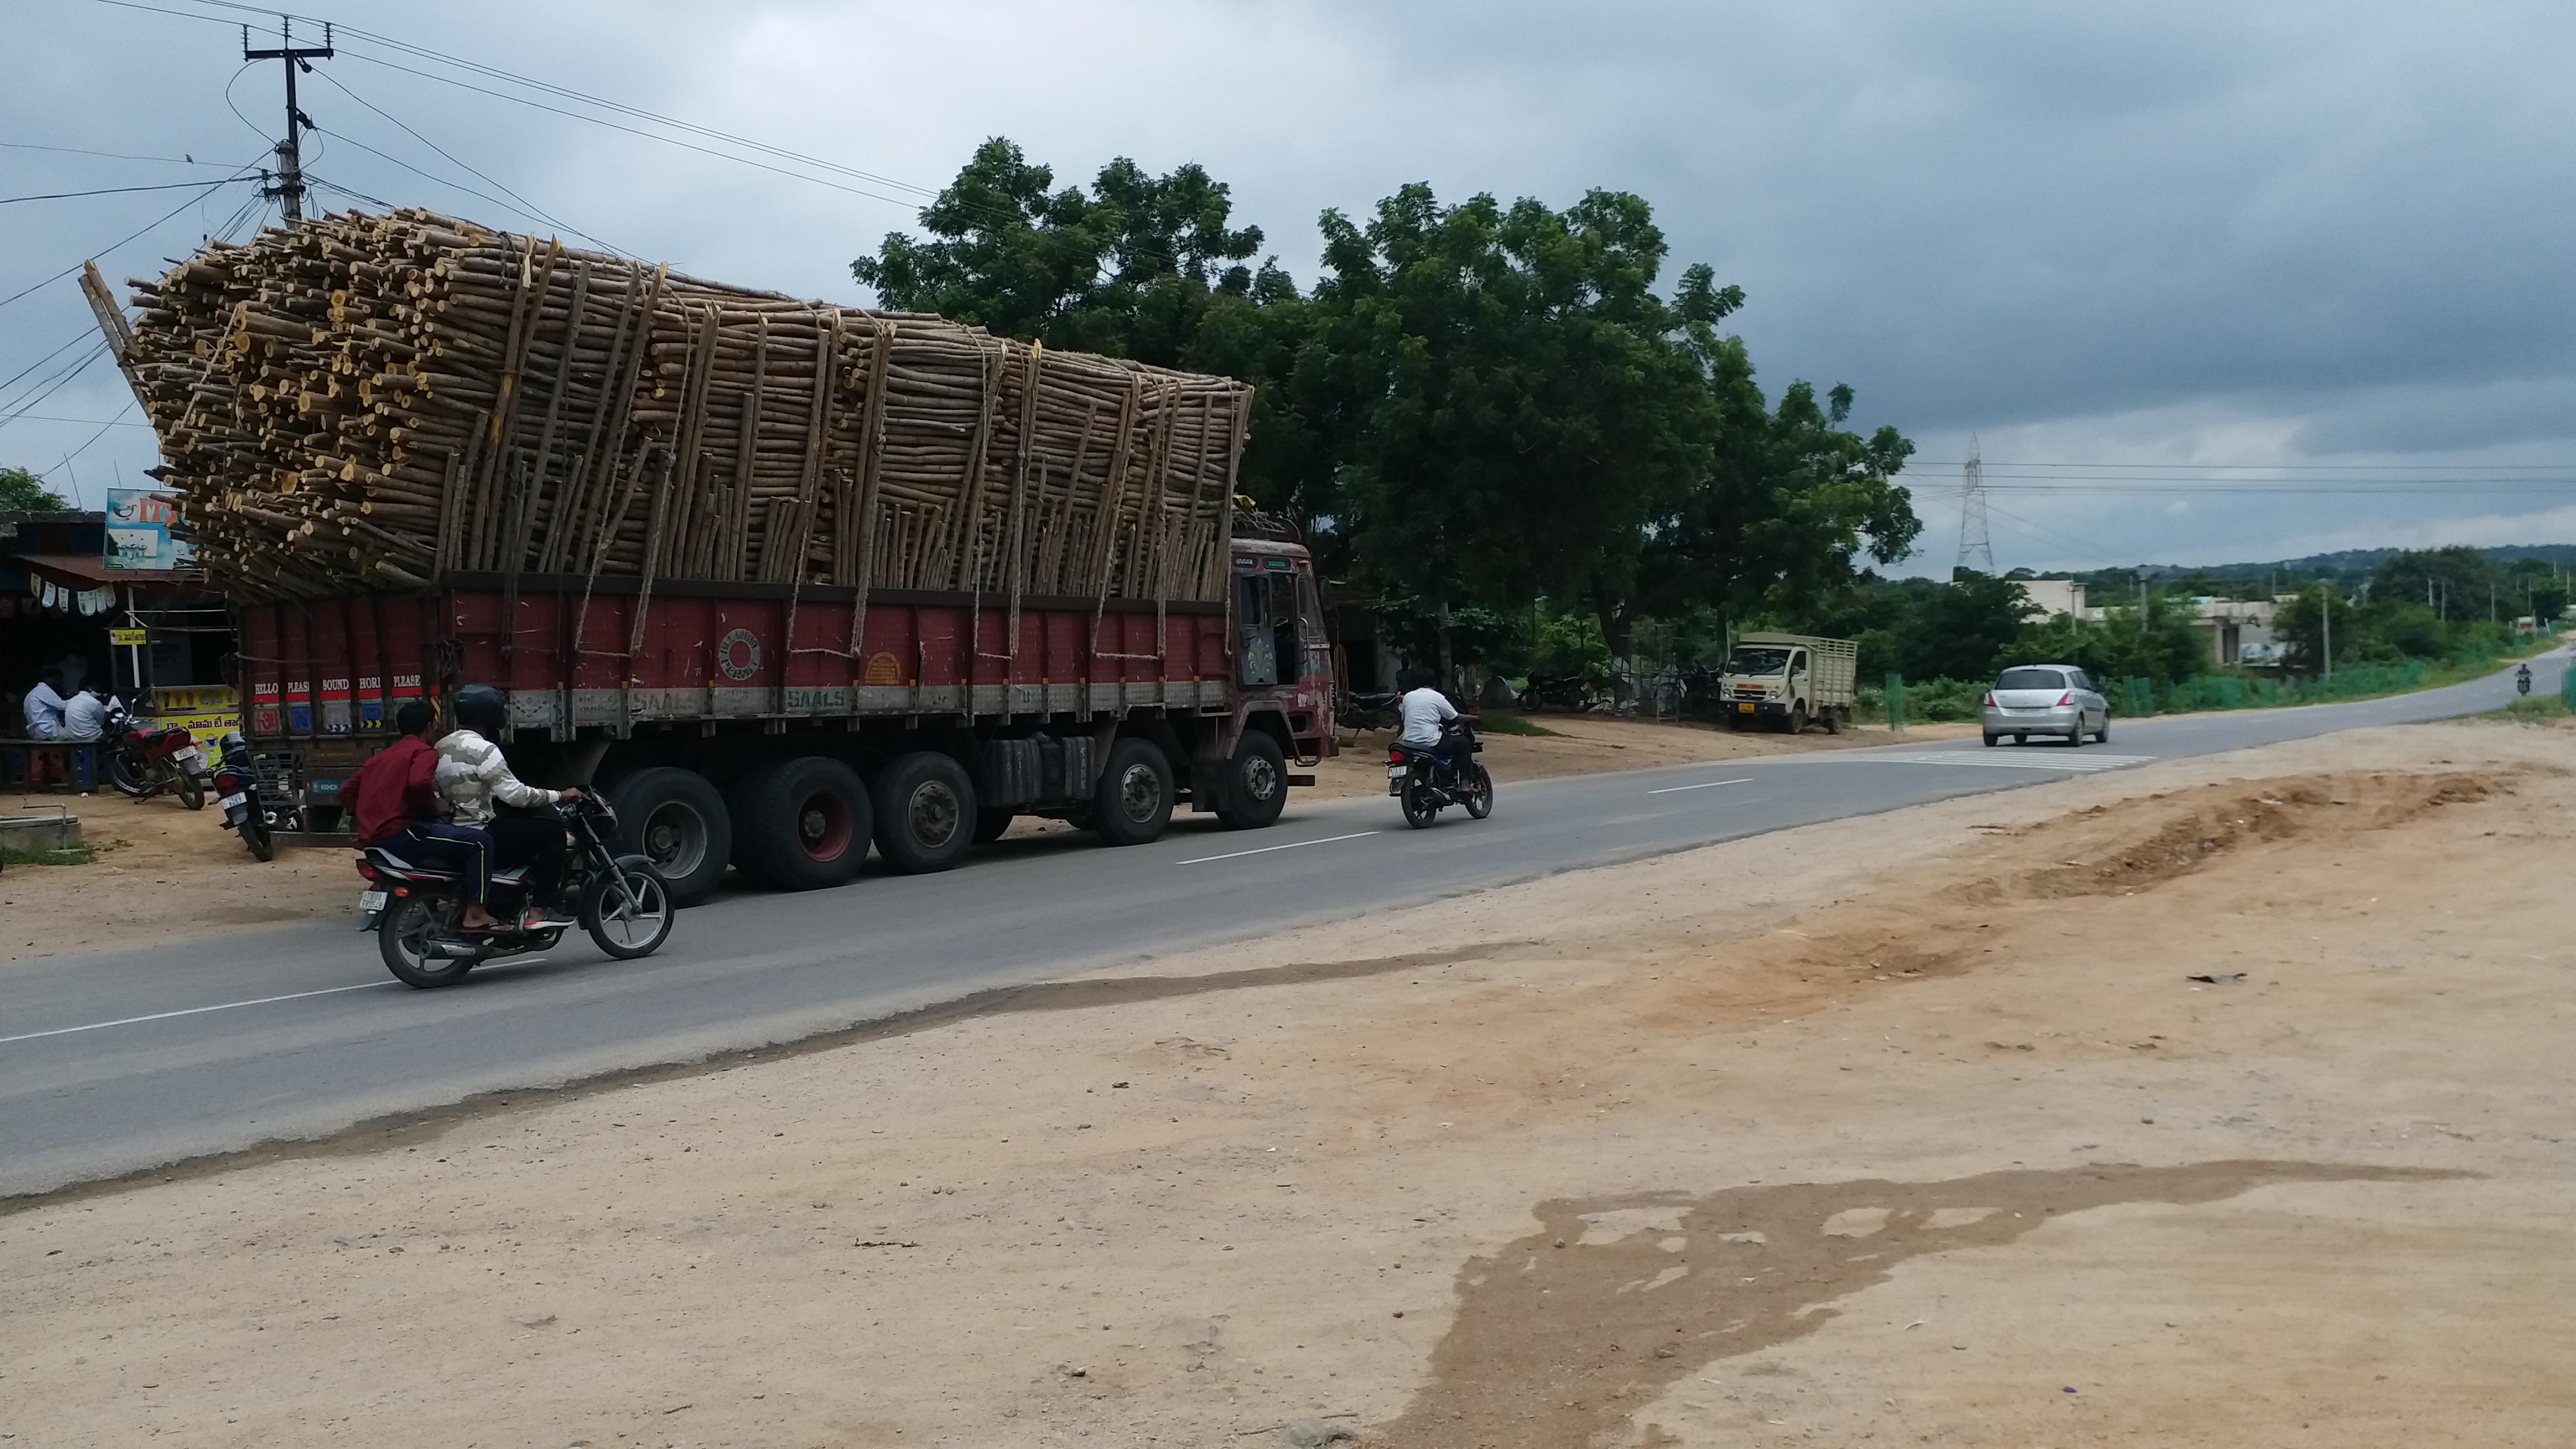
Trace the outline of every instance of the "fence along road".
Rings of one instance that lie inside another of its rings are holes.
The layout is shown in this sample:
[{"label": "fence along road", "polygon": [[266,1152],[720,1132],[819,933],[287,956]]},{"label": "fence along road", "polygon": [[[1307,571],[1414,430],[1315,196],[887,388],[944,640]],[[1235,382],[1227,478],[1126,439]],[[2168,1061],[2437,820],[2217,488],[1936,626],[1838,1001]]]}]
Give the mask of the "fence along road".
[{"label": "fence along road", "polygon": [[[799,1037],[966,994],[1550,874],[2159,758],[2211,753],[2360,727],[2482,713],[2513,699],[2509,672],[2416,695],[2306,708],[2123,721],[2120,753],[2050,746],[1960,750],[1901,746],[1502,784],[1496,815],[1481,823],[1450,812],[1431,830],[1401,829],[1391,801],[1373,798],[1297,806],[1271,831],[1234,835],[1193,817],[1152,846],[1107,850],[1074,833],[1003,842],[944,875],[866,878],[844,889],[797,895],[735,894],[685,914],[659,956],[618,964],[571,940],[543,962],[485,967],[460,988],[419,994],[385,980],[371,943],[342,918],[205,939],[179,958],[164,949],[48,959],[8,966],[0,1016],[0,1193],[22,1193],[276,1139],[320,1135],[372,1116]],[[2558,688],[2563,657],[2535,661],[2535,694]]]}]

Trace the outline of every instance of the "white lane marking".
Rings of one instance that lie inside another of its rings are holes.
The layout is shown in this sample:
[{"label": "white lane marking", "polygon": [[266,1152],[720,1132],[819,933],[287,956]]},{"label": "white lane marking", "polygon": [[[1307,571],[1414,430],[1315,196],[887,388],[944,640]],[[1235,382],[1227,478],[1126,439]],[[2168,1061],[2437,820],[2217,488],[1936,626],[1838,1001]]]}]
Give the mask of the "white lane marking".
[{"label": "white lane marking", "polygon": [[1968,766],[2033,770],[2053,770],[2080,773],[2098,772],[2151,762],[2159,757],[2095,754],[2072,758],[1998,758],[1966,752],[1891,755],[1869,754],[1852,756],[1857,760],[1870,762]]},{"label": "white lane marking", "polygon": [[0,1038],[0,1045],[200,1014],[368,989],[399,985],[397,981],[387,980],[152,1014],[29,1033]]},{"label": "white lane marking", "polygon": [[1183,860],[1175,864],[1183,865],[1216,861],[1325,843],[1331,843],[1375,835],[1382,832],[1370,830],[1348,834],[1245,850]]},{"label": "white lane marking", "polygon": [[1651,790],[1645,793],[1650,795],[1670,793],[1752,782],[1752,776],[1736,779],[1724,780]]}]

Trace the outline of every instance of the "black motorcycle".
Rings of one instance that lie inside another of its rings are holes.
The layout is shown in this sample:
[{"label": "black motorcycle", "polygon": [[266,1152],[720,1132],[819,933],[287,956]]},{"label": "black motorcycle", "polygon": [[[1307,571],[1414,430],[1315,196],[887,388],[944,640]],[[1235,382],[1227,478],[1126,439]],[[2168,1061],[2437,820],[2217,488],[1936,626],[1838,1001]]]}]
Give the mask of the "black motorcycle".
[{"label": "black motorcycle", "polygon": [[2518,667],[2516,674],[2517,693],[2521,696],[2529,696],[2532,684],[2532,672],[2526,663]]},{"label": "black motorcycle", "polygon": [[1397,691],[1355,694],[1349,696],[1338,718],[1341,727],[1350,730],[1400,728],[1402,693]]},{"label": "black motorcycle", "polygon": [[1397,797],[1406,822],[1416,829],[1431,825],[1441,809],[1462,804],[1473,819],[1488,818],[1494,803],[1494,785],[1486,768],[1476,757],[1483,747],[1464,717],[1444,725],[1439,744],[1427,748],[1396,742],[1390,745],[1388,759],[1389,794]]},{"label": "black motorcycle", "polygon": [[1526,712],[1536,712],[1544,708],[1553,707],[1574,711],[1588,710],[1596,701],[1596,693],[1581,675],[1545,676],[1532,674],[1518,694],[1519,707]]},{"label": "black motorcycle", "polygon": [[[377,932],[383,961],[394,977],[419,989],[455,985],[483,961],[552,949],[566,928],[558,923],[527,930],[522,925],[529,904],[526,866],[495,871],[487,906],[500,921],[490,932],[468,933],[460,926],[465,907],[453,872],[409,862],[388,846],[364,847],[358,868],[371,887],[360,896],[360,930]],[[642,855],[616,853],[617,819],[608,802],[586,791],[582,798],[550,807],[570,833],[573,848],[555,905],[575,908],[579,924],[604,953],[621,960],[649,956],[668,939],[676,911],[664,876]]]},{"label": "black motorcycle", "polygon": [[275,851],[274,834],[284,818],[279,807],[269,799],[262,785],[256,760],[240,733],[228,732],[219,743],[219,761],[212,780],[218,804],[225,814],[224,828],[233,830],[258,861],[272,861]]}]

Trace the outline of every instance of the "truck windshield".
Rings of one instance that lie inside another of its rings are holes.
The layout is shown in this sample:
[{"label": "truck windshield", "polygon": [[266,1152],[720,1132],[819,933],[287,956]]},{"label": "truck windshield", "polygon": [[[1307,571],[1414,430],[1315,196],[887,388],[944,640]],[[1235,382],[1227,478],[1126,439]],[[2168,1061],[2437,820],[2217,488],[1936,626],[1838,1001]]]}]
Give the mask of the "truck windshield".
[{"label": "truck windshield", "polygon": [[1735,650],[1729,657],[1725,667],[1725,673],[1755,676],[1778,675],[1786,670],[1792,653],[1791,649],[1776,647],[1746,647]]}]

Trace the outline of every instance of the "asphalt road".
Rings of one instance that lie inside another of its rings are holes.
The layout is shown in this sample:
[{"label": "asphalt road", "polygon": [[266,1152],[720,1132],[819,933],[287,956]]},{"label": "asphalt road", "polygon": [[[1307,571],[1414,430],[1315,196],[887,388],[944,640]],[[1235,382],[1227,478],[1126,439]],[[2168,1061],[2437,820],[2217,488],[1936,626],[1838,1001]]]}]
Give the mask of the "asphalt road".
[{"label": "asphalt road", "polygon": [[[641,962],[613,962],[576,934],[543,961],[487,965],[458,988],[420,993],[393,983],[349,920],[214,936],[185,951],[101,953],[0,967],[0,1195],[30,1192],[270,1140],[321,1135],[376,1115],[445,1104],[482,1091],[556,1084],[605,1071],[790,1040],[972,992],[1528,879],[1802,825],[2179,756],[2213,753],[2360,727],[2491,711],[2514,697],[2508,674],[2465,685],[2355,704],[2117,722],[2109,745],[2000,747],[1945,741],[1498,785],[1498,811],[1484,823],[1447,811],[1431,830],[1410,831],[1386,798],[1297,805],[1271,830],[1236,834],[1187,816],[1159,843],[1119,851],[1077,832],[998,844],[940,876],[866,876],[848,888],[802,895],[735,894],[684,914],[664,951]],[[2563,657],[2536,662],[2535,693],[2556,691]],[[1445,944],[1389,940],[1390,953]]]}]

